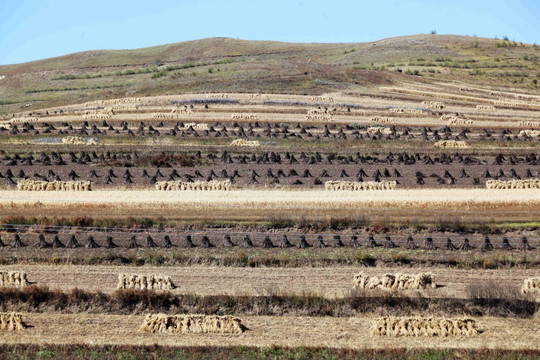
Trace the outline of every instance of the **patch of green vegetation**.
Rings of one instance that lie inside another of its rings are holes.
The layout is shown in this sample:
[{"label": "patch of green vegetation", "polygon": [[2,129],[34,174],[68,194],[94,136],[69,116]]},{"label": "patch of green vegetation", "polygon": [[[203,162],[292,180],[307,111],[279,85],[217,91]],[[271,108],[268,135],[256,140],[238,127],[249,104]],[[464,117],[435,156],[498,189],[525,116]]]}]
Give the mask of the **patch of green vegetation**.
[{"label": "patch of green vegetation", "polygon": [[393,360],[397,359],[408,360],[458,360],[465,359],[488,360],[508,360],[512,359],[529,360],[538,360],[540,356],[540,351],[530,350],[510,350],[488,349],[473,350],[459,349],[419,349],[399,348],[369,349],[356,350],[343,348],[335,349],[316,347],[308,347],[288,348],[275,346],[269,347],[249,347],[245,346],[225,347],[202,346],[196,347],[150,346],[127,346],[109,345],[105,346],[83,345],[21,345],[2,345],[0,349],[3,358],[8,360],[17,359],[40,359],[38,351],[49,351],[54,356],[50,359],[71,359],[75,360],[90,359],[136,359],[207,360],[215,359],[232,360],[253,360],[257,359],[280,360],[290,359],[301,360],[322,359],[329,360],[370,360],[374,359],[385,360]]},{"label": "patch of green vegetation", "polygon": [[54,88],[36,89],[32,89],[26,90],[27,95],[28,94],[38,93],[51,92],[76,91],[81,90],[102,89],[113,88],[118,88],[126,86],[128,84],[114,84],[110,85],[101,85],[85,87],[72,87]]},{"label": "patch of green vegetation", "polygon": [[161,72],[154,73],[151,78],[154,79],[155,79],[166,76],[169,73],[166,71],[159,71]]},{"label": "patch of green vegetation", "polygon": [[55,77],[54,77],[50,80],[66,80],[85,79],[89,79],[100,78],[104,76],[105,75],[100,74],[96,74],[92,75],[88,74],[87,75],[83,75],[67,74],[68,75],[63,75]]}]

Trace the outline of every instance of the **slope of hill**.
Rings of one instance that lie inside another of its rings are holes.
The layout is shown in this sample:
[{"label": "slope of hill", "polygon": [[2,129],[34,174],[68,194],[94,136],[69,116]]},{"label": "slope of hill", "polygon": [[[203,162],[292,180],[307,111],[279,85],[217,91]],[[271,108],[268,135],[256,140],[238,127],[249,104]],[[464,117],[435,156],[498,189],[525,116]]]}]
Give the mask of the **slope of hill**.
[{"label": "slope of hill", "polygon": [[303,44],[263,41],[249,41],[226,38],[213,38],[132,50],[116,50],[90,51],[14,65],[0,66],[0,114],[79,102],[98,98],[175,93],[224,91],[231,92],[266,92],[318,94],[329,91],[342,91],[353,92],[357,89],[377,85],[419,81],[424,82],[461,80],[494,87],[515,87],[525,91],[535,92],[540,71],[538,63],[540,47],[508,41],[459,36],[417,35],[385,39],[369,43]]}]

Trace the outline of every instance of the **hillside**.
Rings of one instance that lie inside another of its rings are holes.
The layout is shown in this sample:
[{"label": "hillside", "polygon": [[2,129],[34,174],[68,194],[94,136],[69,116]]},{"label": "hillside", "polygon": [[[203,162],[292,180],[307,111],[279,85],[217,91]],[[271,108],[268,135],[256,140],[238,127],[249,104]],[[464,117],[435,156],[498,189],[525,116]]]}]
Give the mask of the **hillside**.
[{"label": "hillside", "polygon": [[14,65],[0,66],[0,114],[86,101],[94,99],[136,95],[149,95],[175,93],[223,91],[230,92],[259,92],[320,94],[329,91],[355,92],[355,90],[376,85],[419,81],[423,82],[459,80],[494,87],[514,87],[526,92],[536,92],[540,68],[538,64],[540,47],[510,41],[458,36],[434,35],[417,35],[385,39],[369,43],[303,44],[263,41],[249,41],[226,38],[213,38],[131,50],[90,51]]}]

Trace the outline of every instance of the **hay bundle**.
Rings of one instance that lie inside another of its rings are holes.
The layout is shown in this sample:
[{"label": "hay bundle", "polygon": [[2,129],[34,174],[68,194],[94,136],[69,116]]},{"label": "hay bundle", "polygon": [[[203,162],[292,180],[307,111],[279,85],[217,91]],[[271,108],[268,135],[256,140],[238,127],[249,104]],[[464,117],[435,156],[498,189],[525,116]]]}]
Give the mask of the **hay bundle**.
[{"label": "hay bundle", "polygon": [[206,98],[210,99],[211,98],[223,99],[227,99],[229,98],[229,94],[223,93],[217,93],[213,94],[206,94]]},{"label": "hay bundle", "polygon": [[476,104],[476,109],[481,110],[494,111],[497,109],[494,106],[490,105],[482,104],[478,104],[477,106]]},{"label": "hay bundle", "polygon": [[536,128],[540,128],[540,122],[526,121],[522,121],[517,125],[520,127],[527,127]]},{"label": "hay bundle", "polygon": [[251,140],[239,139],[234,139],[230,144],[230,146],[238,146],[255,147],[260,146],[260,142],[256,140],[250,141]]},{"label": "hay bundle", "polygon": [[310,100],[313,101],[328,102],[332,102],[334,101],[333,97],[314,96],[311,96]]},{"label": "hay bundle", "polygon": [[16,331],[21,330],[27,327],[25,323],[23,322],[21,314],[12,312],[7,313],[3,312],[5,313],[0,313],[0,330],[7,331]]},{"label": "hay bundle", "polygon": [[404,336],[425,336],[430,337],[471,336],[478,335],[475,320],[468,318],[458,319],[436,318],[421,318],[411,317],[407,318],[397,317],[384,317],[375,321],[370,331],[373,336],[391,336],[395,337]]},{"label": "hay bundle", "polygon": [[23,287],[28,285],[27,276],[26,272],[16,271],[0,271],[0,287]]},{"label": "hay bundle", "polygon": [[188,191],[197,191],[230,190],[232,189],[232,184],[230,180],[222,181],[213,180],[211,181],[198,181],[192,182],[172,181],[168,181],[156,182],[155,186],[157,190],[164,191],[173,191],[177,190]]},{"label": "hay bundle", "polygon": [[114,111],[119,110],[137,110],[139,109],[138,105],[132,104],[118,104],[113,106],[110,108]]},{"label": "hay bundle", "polygon": [[132,97],[125,97],[127,98],[123,98],[104,100],[99,100],[88,102],[85,103],[85,107],[94,107],[112,105],[123,104],[134,103],[138,103],[142,100],[140,98]]},{"label": "hay bundle", "polygon": [[166,275],[151,275],[129,274],[119,274],[118,281],[117,289],[157,290],[171,290],[177,287],[172,282],[170,277]]},{"label": "hay bundle", "polygon": [[327,112],[327,113],[314,114],[310,114],[306,115],[306,120],[309,121],[332,121],[333,119],[333,115]]},{"label": "hay bundle", "polygon": [[389,111],[393,113],[399,113],[418,114],[422,114],[423,112],[424,111],[420,109],[408,108],[390,108]]},{"label": "hay bundle", "polygon": [[184,126],[179,128],[181,130],[188,130],[190,127],[194,129],[192,130],[198,130],[202,131],[205,130],[209,130],[209,128],[208,124],[204,123],[197,123],[191,122],[193,123],[185,123]]},{"label": "hay bundle", "polygon": [[62,144],[79,145],[96,145],[97,143],[95,140],[91,139],[87,141],[84,141],[82,137],[74,136],[69,136],[62,138]]},{"label": "hay bundle", "polygon": [[14,124],[17,123],[36,122],[39,120],[38,117],[16,117],[18,118],[13,118],[9,120],[9,122]]},{"label": "hay bundle", "polygon": [[433,147],[438,148],[468,148],[469,146],[465,141],[447,140],[440,140],[433,145]]},{"label": "hay bundle", "polygon": [[232,114],[231,117],[233,119],[250,120],[257,120],[257,115],[253,114],[240,114],[234,113],[236,114]]},{"label": "hay bundle", "polygon": [[432,109],[441,110],[442,110],[446,107],[444,103],[443,102],[431,101],[423,101],[422,104]]},{"label": "hay bundle", "polygon": [[246,329],[239,318],[228,316],[204,315],[176,315],[154,314],[148,314],[139,330],[141,332],[180,334],[236,334],[240,334]]},{"label": "hay bundle", "polygon": [[493,100],[493,104],[496,105],[511,107],[516,107],[525,106],[528,104],[524,103],[521,103],[513,101],[509,101],[504,99]]},{"label": "hay bundle", "polygon": [[435,278],[433,274],[429,273],[420,273],[415,275],[398,273],[392,274],[386,274],[381,277],[372,276],[362,273],[354,275],[353,283],[355,288],[372,290],[376,289],[385,290],[423,290],[436,287]]},{"label": "hay bundle", "polygon": [[519,136],[523,136],[536,137],[540,136],[540,130],[522,130],[521,132],[520,130]]},{"label": "hay bundle", "polygon": [[347,191],[368,190],[394,190],[397,186],[397,181],[383,181],[379,182],[371,181],[362,182],[340,181],[326,181],[325,184],[325,190],[332,191],[342,191],[349,190]]},{"label": "hay bundle", "polygon": [[371,136],[375,135],[378,131],[379,132],[383,135],[388,135],[392,133],[392,131],[390,128],[386,127],[377,127],[373,126],[375,127],[370,127],[366,129],[368,135]]},{"label": "hay bundle", "polygon": [[307,115],[319,115],[330,114],[330,112],[326,109],[317,108],[313,108],[313,109],[308,110]]},{"label": "hay bundle", "polygon": [[173,119],[180,118],[182,115],[187,114],[192,114],[194,111],[186,106],[182,107],[176,107],[172,109],[169,113],[153,113],[151,117],[156,118]]},{"label": "hay bundle", "polygon": [[91,191],[91,185],[90,181],[52,181],[52,182],[37,180],[24,179],[17,182],[17,189],[21,191]]},{"label": "hay bundle", "polygon": [[473,121],[469,119],[463,119],[455,117],[454,117],[449,120],[448,119],[447,125],[472,125],[473,123]]},{"label": "hay bundle", "polygon": [[371,122],[378,123],[391,124],[395,124],[395,120],[393,117],[377,116],[372,116],[370,119]]},{"label": "hay bundle", "polygon": [[520,291],[524,294],[536,293],[540,293],[540,277],[536,278],[528,278],[524,280],[524,283]]},{"label": "hay bundle", "polygon": [[498,180],[486,180],[486,188],[491,189],[540,189],[540,179],[528,179],[524,180],[510,180],[506,181]]},{"label": "hay bundle", "polygon": [[84,115],[84,119],[90,120],[93,119],[109,119],[114,115],[114,111],[110,108],[106,108],[102,110],[92,110],[94,111],[89,110],[85,111]]},{"label": "hay bundle", "polygon": [[249,94],[248,98],[251,100],[268,100],[269,98],[270,97],[266,94]]}]

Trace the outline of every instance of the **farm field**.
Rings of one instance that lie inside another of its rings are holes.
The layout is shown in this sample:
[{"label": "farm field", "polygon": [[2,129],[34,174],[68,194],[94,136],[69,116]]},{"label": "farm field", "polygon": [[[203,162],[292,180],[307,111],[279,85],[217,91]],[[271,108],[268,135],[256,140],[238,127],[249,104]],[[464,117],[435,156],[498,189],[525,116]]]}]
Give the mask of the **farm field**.
[{"label": "farm field", "polygon": [[[241,55],[229,59],[225,54],[203,55],[188,67],[182,51],[195,51],[192,44],[174,45],[160,72],[151,70],[156,59],[139,49],[142,63],[132,64],[122,52],[100,55],[99,65],[65,58],[39,61],[22,66],[0,66],[0,94],[10,101],[0,102],[0,343],[6,350],[67,352],[72,350],[143,352],[152,345],[173,359],[172,349],[198,356],[198,347],[217,352],[282,352],[279,358],[320,351],[352,358],[393,351],[411,358],[425,351],[465,358],[487,351],[501,358],[516,351],[536,359],[540,350],[540,95],[534,83],[512,82],[490,63],[504,63],[511,70],[538,73],[537,46],[524,44],[506,49],[506,57],[499,59],[500,40],[479,39],[482,54],[463,37],[417,36],[418,47],[408,45],[408,38],[385,39],[368,59],[362,56],[365,44],[268,45],[275,52],[255,53],[254,43],[215,39],[198,43],[211,49],[224,40]],[[399,59],[384,57],[384,47],[406,49]],[[488,67],[482,75],[469,75],[471,63]],[[292,68],[284,54],[297,57],[298,69]],[[316,55],[316,66],[300,62]],[[186,68],[200,73],[186,77]]]}]

